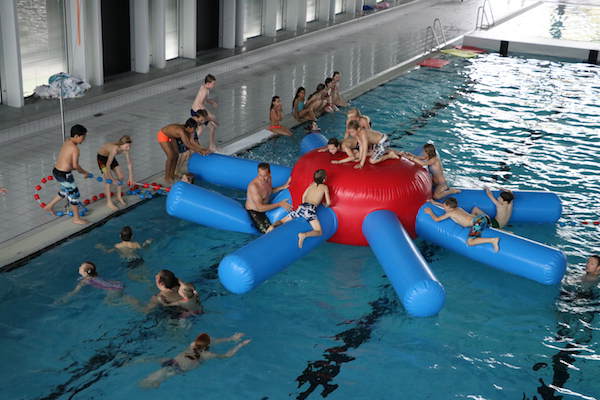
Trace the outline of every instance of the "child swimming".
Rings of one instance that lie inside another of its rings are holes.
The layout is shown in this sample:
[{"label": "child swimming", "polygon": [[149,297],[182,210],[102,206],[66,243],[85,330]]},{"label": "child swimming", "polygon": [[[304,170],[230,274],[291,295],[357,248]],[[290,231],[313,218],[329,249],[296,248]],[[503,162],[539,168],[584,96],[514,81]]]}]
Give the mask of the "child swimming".
[{"label": "child swimming", "polygon": [[94,263],[90,261],[84,261],[79,267],[78,272],[80,276],[79,281],[75,288],[61,299],[57,300],[57,303],[65,303],[73,296],[79,292],[84,286],[91,286],[98,289],[109,291],[121,292],[124,288],[123,282],[117,281],[105,280],[99,277]]},{"label": "child swimming", "polygon": [[119,252],[120,256],[126,259],[131,259],[138,258],[137,250],[144,248],[148,246],[152,243],[152,239],[147,239],[141,244],[135,241],[132,241],[133,233],[131,226],[126,226],[121,229],[120,234],[121,242],[116,243],[113,248],[107,249],[101,244],[97,244],[95,247],[102,250],[107,253],[111,253],[116,251]]},{"label": "child swimming", "polygon": [[431,173],[434,187],[433,199],[438,200],[449,195],[460,193],[459,189],[453,189],[449,187],[445,178],[441,161],[437,154],[435,146],[430,143],[428,143],[423,146],[424,154],[423,156],[417,156],[407,152],[401,152],[400,155],[424,167],[429,167]]},{"label": "child swimming", "polygon": [[329,188],[325,185],[326,177],[326,170],[320,169],[313,174],[313,182],[306,189],[302,197],[302,203],[297,209],[290,212],[287,216],[280,220],[275,222],[267,231],[267,233],[279,226],[296,218],[304,218],[311,226],[313,230],[308,232],[302,232],[298,233],[298,247],[302,249],[304,240],[308,237],[318,236],[322,235],[322,228],[316,214],[317,207],[325,200],[325,206],[329,207],[330,203]]},{"label": "child swimming", "polygon": [[481,237],[481,233],[489,224],[487,215],[474,215],[467,212],[463,209],[459,207],[456,199],[452,197],[446,199],[443,204],[432,200],[432,204],[442,207],[446,213],[437,217],[429,207],[424,209],[425,213],[431,216],[434,221],[439,222],[449,218],[460,226],[471,228],[468,235],[467,243],[469,246],[473,246],[487,243],[492,245],[495,252],[499,252],[499,238],[485,238]]},{"label": "child swimming", "polygon": [[196,290],[193,284],[189,283],[181,283],[179,287],[178,293],[182,298],[182,299],[169,304],[169,306],[178,306],[186,310],[181,315],[182,318],[186,318],[194,315],[198,315],[203,313],[203,308],[200,301],[198,292]]},{"label": "child swimming", "polygon": [[160,369],[154,372],[140,382],[140,387],[151,388],[157,388],[166,380],[175,375],[184,373],[196,368],[203,362],[209,360],[217,358],[229,358],[233,356],[243,347],[252,341],[248,339],[237,344],[224,354],[213,353],[209,351],[210,345],[231,341],[239,342],[245,334],[239,332],[227,338],[213,339],[206,333],[199,334],[194,341],[182,352],[173,358],[163,360]]}]

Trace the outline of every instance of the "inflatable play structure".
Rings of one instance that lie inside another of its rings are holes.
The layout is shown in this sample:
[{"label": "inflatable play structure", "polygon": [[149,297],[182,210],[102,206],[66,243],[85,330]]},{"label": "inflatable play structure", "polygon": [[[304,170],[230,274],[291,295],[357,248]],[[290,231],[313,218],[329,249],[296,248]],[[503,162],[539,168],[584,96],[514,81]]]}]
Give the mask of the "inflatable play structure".
[{"label": "inflatable play structure", "polygon": [[[219,266],[219,276],[223,285],[233,293],[246,293],[312,250],[325,240],[350,245],[370,246],[408,313],[413,316],[430,316],[438,313],[445,301],[445,291],[414,244],[412,238],[417,236],[487,265],[548,285],[556,284],[562,279],[566,265],[565,255],[556,249],[503,231],[490,228],[484,230],[482,237],[500,237],[500,251],[496,254],[490,245],[467,246],[468,230],[447,219],[438,223],[422,211],[429,206],[438,216],[444,211],[431,204],[432,182],[428,170],[405,159],[386,161],[376,165],[367,164],[360,170],[354,169],[352,164],[330,164],[331,160],[346,157],[340,153],[317,152],[315,148],[325,146],[326,140],[321,134],[308,134],[301,143],[301,156],[292,169],[271,164],[272,187],[283,185],[291,175],[290,188],[274,195],[272,203],[288,198],[296,209],[304,191],[311,182],[315,169],[326,169],[331,198],[331,207],[318,206],[317,213],[323,229],[323,236],[307,238],[302,249],[297,247],[297,233],[312,230],[304,219],[295,219],[258,238],[223,258]],[[217,192],[180,182],[172,187],[167,199],[167,212],[173,216],[215,228],[258,234],[242,204]],[[256,175],[258,162],[215,154],[204,156],[194,154],[187,168],[199,179],[213,184],[244,190]],[[560,199],[551,192],[516,191],[511,223],[555,223],[561,215]],[[496,209],[483,190],[464,190],[455,196],[461,207],[469,210],[476,205],[493,217]],[[267,213],[272,223],[287,215],[282,208]]]}]

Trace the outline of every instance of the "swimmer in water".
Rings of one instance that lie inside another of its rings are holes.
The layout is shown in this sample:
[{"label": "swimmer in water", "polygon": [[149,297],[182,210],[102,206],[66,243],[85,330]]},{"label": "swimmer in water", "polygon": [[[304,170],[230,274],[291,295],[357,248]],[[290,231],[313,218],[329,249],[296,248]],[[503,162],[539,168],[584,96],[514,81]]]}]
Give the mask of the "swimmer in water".
[{"label": "swimmer in water", "polygon": [[118,252],[122,258],[129,260],[133,259],[138,258],[137,250],[147,247],[152,243],[152,239],[147,239],[141,244],[138,242],[132,241],[133,232],[131,226],[126,226],[121,229],[120,235],[121,242],[115,244],[113,248],[107,249],[101,244],[97,244],[95,247],[102,250],[107,253]]},{"label": "swimmer in water", "polygon": [[318,125],[316,120],[310,120],[308,123],[306,129],[305,127],[306,134],[310,134],[315,133],[320,134],[321,132],[321,130],[319,126]]},{"label": "swimmer in water", "polygon": [[588,258],[586,265],[586,272],[582,279],[582,281],[588,288],[597,284],[600,279],[600,255],[593,255]]},{"label": "swimmer in water", "polygon": [[[166,380],[175,375],[184,373],[194,369],[199,366],[202,362],[212,359],[219,358],[229,358],[233,356],[243,347],[252,341],[248,339],[240,342],[240,340],[244,335],[244,333],[236,333],[229,338],[213,339],[206,333],[202,333],[182,352],[173,358],[162,361],[161,368],[148,376],[140,382],[140,386],[146,388],[157,388]],[[223,354],[214,353],[209,350],[211,344],[217,344],[225,342],[232,342],[234,341],[239,343]]]},{"label": "swimmer in water", "polygon": [[279,226],[296,218],[303,218],[310,223],[312,230],[308,232],[302,232],[298,233],[298,247],[302,249],[304,240],[308,237],[318,236],[322,235],[322,228],[317,217],[316,209],[325,199],[325,206],[329,207],[331,202],[330,199],[328,186],[325,183],[327,177],[324,169],[318,169],[313,176],[313,181],[305,191],[302,197],[302,203],[297,209],[290,212],[287,216],[280,220],[275,222],[267,231],[267,233]]},{"label": "swimmer in water", "polygon": [[181,182],[187,183],[189,184],[193,184],[194,180],[194,175],[190,173],[183,173],[181,177]]},{"label": "swimmer in water", "polygon": [[150,301],[142,310],[144,312],[148,312],[160,305],[165,306],[174,306],[176,302],[183,300],[183,298],[179,293],[180,285],[184,283],[177,278],[174,273],[168,270],[161,270],[159,273],[155,275],[155,282],[156,286],[159,290],[159,293],[153,296]]},{"label": "swimmer in water", "polygon": [[430,143],[428,143],[423,146],[424,154],[423,156],[418,156],[405,152],[400,152],[399,155],[424,167],[429,167],[432,177],[434,188],[433,199],[438,200],[449,195],[460,193],[460,190],[450,188],[445,178],[441,161],[437,154],[435,146]]},{"label": "swimmer in water", "polygon": [[196,290],[193,284],[189,283],[181,283],[179,287],[178,293],[183,299],[169,304],[169,306],[178,306],[186,310],[180,317],[185,318],[195,315],[199,315],[203,313],[203,308],[199,298],[199,294]]},{"label": "swimmer in water", "polygon": [[123,283],[119,281],[111,281],[102,279],[98,276],[95,264],[90,261],[84,261],[79,267],[78,272],[80,276],[79,282],[74,289],[62,298],[56,301],[56,303],[65,303],[73,296],[79,292],[84,286],[91,286],[103,290],[119,292],[124,289]]}]

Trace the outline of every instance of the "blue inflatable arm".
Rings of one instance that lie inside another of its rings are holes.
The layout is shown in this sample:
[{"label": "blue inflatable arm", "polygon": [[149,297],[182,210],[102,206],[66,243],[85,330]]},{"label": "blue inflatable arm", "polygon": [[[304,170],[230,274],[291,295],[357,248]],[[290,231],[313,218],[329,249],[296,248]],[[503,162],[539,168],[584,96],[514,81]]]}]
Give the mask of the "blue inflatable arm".
[{"label": "blue inflatable arm", "polygon": [[[212,154],[203,156],[194,152],[188,162],[188,170],[198,178],[213,184],[237,189],[246,190],[248,185],[257,175],[258,161],[244,159],[218,154]],[[272,186],[276,187],[284,185],[291,175],[291,168],[288,167],[271,164]]]},{"label": "blue inflatable arm", "polygon": [[282,225],[271,232],[260,237],[234,252],[224,257],[219,266],[219,278],[224,287],[233,293],[240,294],[248,292],[298,259],[308,253],[314,248],[331,237],[337,231],[337,219],[332,209],[321,206],[317,209],[317,215],[323,230],[322,236],[306,238],[303,248],[298,248],[298,233],[313,230],[305,219],[295,219]]},{"label": "blue inflatable arm", "polygon": [[443,306],[445,299],[445,290],[433,274],[420,253],[394,213],[387,210],[380,210],[369,213],[363,222],[362,230],[365,237],[408,313],[413,316],[420,317],[425,317],[437,314]]},{"label": "blue inflatable arm", "polygon": [[499,230],[487,227],[482,233],[481,237],[499,237],[499,252],[494,252],[491,244],[482,244],[474,246],[467,245],[468,233],[470,229],[461,226],[449,219],[438,222],[434,221],[430,215],[426,214],[423,210],[428,207],[438,216],[445,213],[442,209],[427,202],[420,209],[416,218],[416,234],[424,239],[472,259],[499,269],[508,272],[548,285],[553,285],[560,282],[565,272],[566,266],[566,257],[562,252],[546,245]]},{"label": "blue inflatable arm", "polygon": [[[526,222],[529,223],[556,223],[561,216],[562,210],[561,200],[555,193],[543,191],[517,191],[512,191],[514,196],[513,205],[513,211],[509,222],[516,223]],[[496,207],[488,197],[484,190],[476,189],[461,189],[460,193],[450,196],[456,198],[460,207],[470,212],[474,206],[478,207],[489,216],[494,217],[496,214]],[[494,197],[498,198],[500,191],[492,191]]]},{"label": "blue inflatable arm", "polygon": [[[288,212],[285,208],[279,207],[272,210],[266,212],[267,216],[272,224],[287,216]],[[272,196],[271,203],[276,203],[283,200],[287,199],[290,204],[292,204],[292,199],[291,194],[288,189],[285,189]]]},{"label": "blue inflatable arm", "polygon": [[328,141],[326,137],[319,133],[311,133],[306,135],[305,135],[300,144],[300,154],[303,155],[317,148],[322,147],[326,145]]},{"label": "blue inflatable arm", "polygon": [[166,208],[168,214],[172,216],[214,228],[253,234],[260,234],[255,228],[246,210],[239,202],[221,194],[198,186],[181,182],[179,182],[173,185],[167,197]]}]

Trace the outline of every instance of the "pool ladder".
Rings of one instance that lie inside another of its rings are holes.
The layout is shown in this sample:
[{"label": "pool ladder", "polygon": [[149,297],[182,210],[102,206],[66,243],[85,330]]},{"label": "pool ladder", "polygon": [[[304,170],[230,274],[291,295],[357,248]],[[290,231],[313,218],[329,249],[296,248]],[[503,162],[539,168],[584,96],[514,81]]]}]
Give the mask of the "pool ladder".
[{"label": "pool ladder", "polygon": [[[490,28],[495,25],[495,19],[492,10],[491,5],[488,0],[484,0],[482,5],[477,8],[476,20],[476,24],[475,29],[480,31],[481,29],[486,30]],[[487,14],[489,9],[489,15]]]},{"label": "pool ladder", "polygon": [[439,18],[435,18],[432,25],[428,26],[426,30],[425,45],[425,53],[435,51],[444,47],[446,43],[446,39],[441,22]]}]

